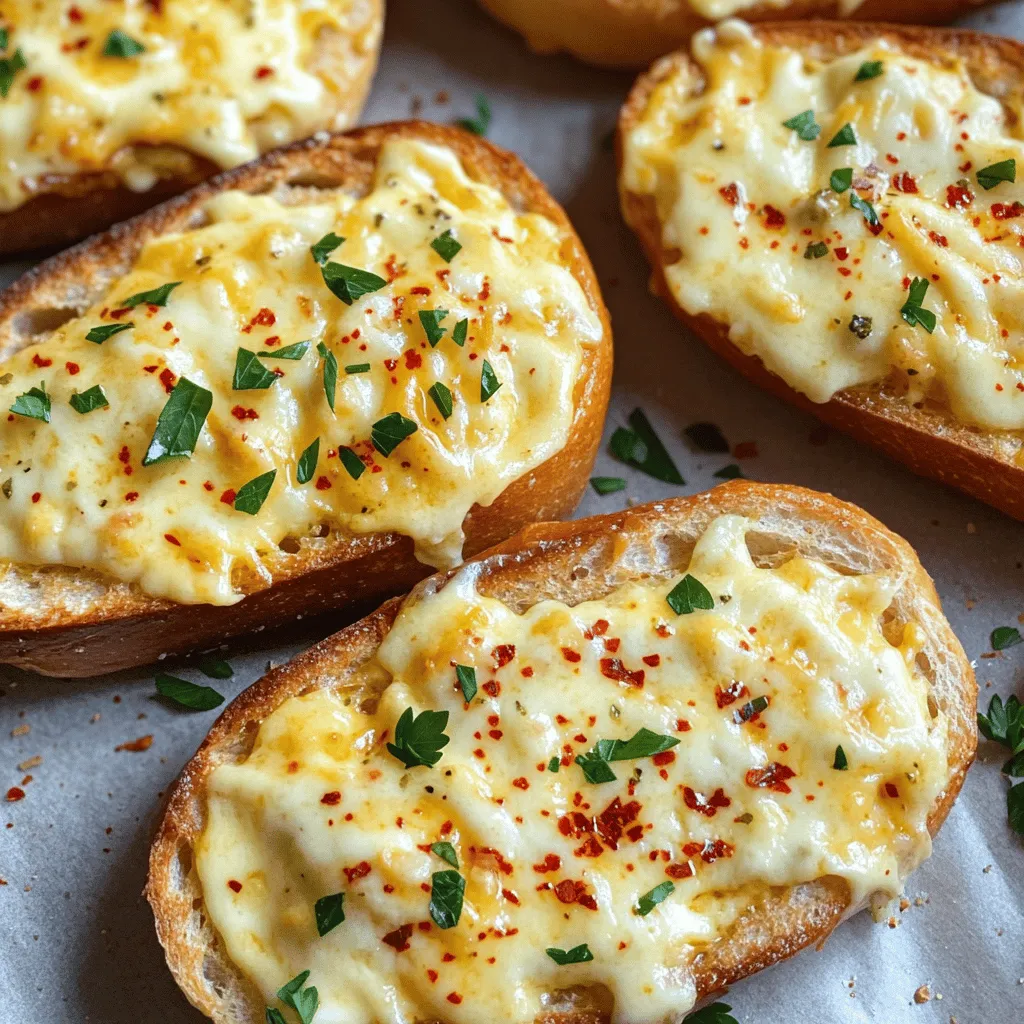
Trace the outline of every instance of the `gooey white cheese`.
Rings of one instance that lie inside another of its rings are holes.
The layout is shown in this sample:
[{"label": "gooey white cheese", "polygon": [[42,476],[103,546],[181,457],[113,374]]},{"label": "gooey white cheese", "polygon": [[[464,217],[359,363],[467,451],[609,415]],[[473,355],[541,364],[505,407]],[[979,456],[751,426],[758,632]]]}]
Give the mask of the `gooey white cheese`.
[{"label": "gooey white cheese", "polygon": [[[517,213],[497,190],[469,178],[452,150],[413,141],[391,141],[382,148],[371,190],[361,198],[328,190],[305,205],[286,206],[273,197],[230,192],[216,196],[204,208],[209,224],[147,242],[132,269],[90,310],[0,366],[2,408],[42,382],[51,402],[50,423],[10,413],[0,421],[0,560],[88,567],[141,587],[148,594],[184,602],[232,603],[269,577],[281,542],[327,529],[352,534],[395,531],[414,538],[418,557],[438,567],[459,563],[463,520],[474,503],[489,504],[513,481],[561,450],[569,435],[584,349],[602,340],[602,323],[563,258],[564,231],[541,215]],[[182,377],[212,392],[212,406],[192,456],[141,466],[169,392]],[[387,284],[347,305],[330,292],[309,247],[331,232],[345,238],[330,260],[379,275]],[[260,359],[281,376],[266,390],[232,390],[239,349],[269,356],[304,340],[310,345],[301,360]],[[371,445],[372,424],[394,412],[414,422],[418,429],[385,457]],[[273,469],[278,475],[258,515],[248,515],[231,504],[245,483]],[[122,307],[127,296],[178,281],[165,306]],[[81,415],[68,404],[73,394],[101,385],[110,406]],[[334,412],[327,402],[322,343],[339,366]],[[319,437],[319,458],[309,483],[298,483],[299,456]],[[418,314],[443,309],[441,341],[432,348]],[[135,325],[97,345],[85,339],[91,327],[129,322]],[[430,244],[447,230],[462,247],[448,263]],[[453,394],[453,408],[447,420],[429,393],[438,381]],[[354,480],[339,458],[339,447],[351,447],[366,469]],[[481,381],[486,360],[501,387],[484,401]],[[460,320],[468,321],[462,347],[452,337]]]},{"label": "gooey white cheese", "polygon": [[[622,189],[654,198],[665,248],[680,253],[664,270],[672,294],[688,314],[707,314],[729,326],[729,339],[815,402],[826,402],[844,388],[886,379],[912,402],[936,401],[965,423],[1003,431],[1024,431],[1024,141],[998,101],[975,88],[962,61],[936,65],[910,57],[884,41],[824,63],[793,49],[761,43],[743,23],[732,22],[694,37],[693,56],[707,80],[696,96],[689,72],[679,70],[656,87],[638,124],[626,139]],[[937,316],[934,334],[900,316],[914,277],[930,284],[922,305]],[[1008,159],[1016,159],[1017,183],[1002,182],[986,192],[976,172]],[[806,141],[782,123],[810,110],[821,130],[816,140]],[[850,168],[854,187],[840,194],[829,187],[833,171]],[[877,235],[850,198],[871,202],[881,222]],[[828,146],[846,125],[851,125],[857,144]],[[881,61],[882,74],[856,81],[861,65]],[[859,337],[853,317],[870,319],[870,334]]]},{"label": "gooey white cheese", "polygon": [[[687,568],[714,595],[715,609],[677,616],[665,599],[674,582],[630,585],[575,607],[544,600],[521,615],[476,591],[471,566],[440,592],[404,607],[367,672],[392,679],[376,707],[323,689],[287,700],[263,724],[246,760],[216,768],[207,782],[207,823],[194,852],[205,905],[228,955],[273,1005],[277,988],[305,969],[319,993],[318,1024],[394,1024],[414,1020],[530,1022],[553,994],[576,985],[604,987],[613,996],[615,1022],[677,1020],[695,1001],[688,963],[773,887],[835,875],[848,882],[854,906],[873,893],[897,894],[907,874],[931,851],[926,818],[946,779],[945,719],[929,715],[926,681],[915,667],[921,631],[909,623],[898,646],[886,641],[879,625],[899,580],[842,574],[802,557],[770,570],[754,566],[745,542],[749,521],[726,515],[710,523]],[[404,709],[448,711],[447,744],[436,767],[406,768],[385,748]],[[573,759],[604,739],[628,739],[642,727],[680,742],[658,757],[612,763],[617,781],[591,785]],[[457,926],[441,931],[428,914],[432,874],[451,868],[428,848],[441,839],[453,843],[466,884],[464,909]],[[343,891],[345,921],[320,938],[313,920],[316,900]],[[668,881],[675,890],[645,917],[634,913],[639,897]],[[593,961],[560,967],[545,952],[585,944]],[[464,706],[454,665],[475,667],[479,695]],[[770,701],[761,713],[742,712],[758,696]],[[849,761],[845,772],[833,767],[839,745]]]},{"label": "gooey white cheese", "polygon": [[[20,49],[25,67],[15,73],[7,96],[0,99],[0,211],[15,209],[38,191],[51,188],[54,176],[114,170],[131,187],[143,192],[174,165],[152,147],[169,146],[185,149],[226,168],[255,158],[260,152],[330,126],[330,114],[377,43],[380,30],[363,0],[245,0],[164,0],[157,4],[141,0],[14,0],[3,5],[2,24],[8,30],[8,60]],[[106,40],[116,30],[144,47],[144,53],[124,57],[104,55]],[[329,66],[321,66],[321,47],[331,45]]]}]

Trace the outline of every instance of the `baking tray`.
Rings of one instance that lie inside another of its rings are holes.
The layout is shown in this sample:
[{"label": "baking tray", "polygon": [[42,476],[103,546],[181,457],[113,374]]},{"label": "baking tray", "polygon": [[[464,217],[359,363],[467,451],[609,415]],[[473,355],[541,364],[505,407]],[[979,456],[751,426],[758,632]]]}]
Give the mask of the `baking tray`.
[{"label": "baking tray", "polygon": [[[602,498],[588,492],[579,515],[616,510],[627,504],[702,490],[716,483],[713,473],[734,458],[694,454],[685,444],[681,429],[695,421],[715,421],[733,444],[752,441],[757,454],[739,461],[746,477],[817,487],[861,505],[912,542],[938,586],[947,614],[976,667],[985,707],[991,694],[1022,691],[1024,646],[986,658],[991,628],[1016,624],[1024,611],[1024,526],[902,469],[753,388],[693,339],[647,291],[647,264],[617,211],[610,133],[631,77],[586,68],[563,58],[539,58],[467,0],[391,0],[382,63],[364,119],[368,122],[416,116],[443,121],[472,114],[475,94],[485,93],[495,111],[490,138],[520,154],[563,203],[592,255],[614,321],[616,349],[615,387],[605,438],[638,405],[645,410],[687,479],[684,488],[669,487],[625,469],[602,452],[596,472],[629,477],[627,491]],[[19,803],[0,805],[0,1021],[16,1024],[197,1024],[203,1019],[177,991],[164,964],[142,892],[149,840],[165,791],[211,725],[216,713],[176,713],[154,699],[153,668],[87,681],[59,681],[0,667],[0,793],[32,776]],[[983,748],[930,859],[909,881],[906,909],[879,924],[863,913],[840,928],[820,952],[809,951],[737,986],[725,997],[739,1021],[754,1024],[1021,1024],[1024,1020],[1024,843],[1007,828],[1000,750],[988,743]],[[236,675],[217,687],[230,696],[347,620],[337,617],[302,625],[301,635],[252,635],[227,649]],[[1024,37],[1024,4],[1012,4],[972,16],[973,25]],[[160,666],[195,681],[202,678],[193,665],[182,660]],[[145,735],[154,737],[146,751],[114,750]],[[26,265],[0,267],[0,284],[13,279]]]}]

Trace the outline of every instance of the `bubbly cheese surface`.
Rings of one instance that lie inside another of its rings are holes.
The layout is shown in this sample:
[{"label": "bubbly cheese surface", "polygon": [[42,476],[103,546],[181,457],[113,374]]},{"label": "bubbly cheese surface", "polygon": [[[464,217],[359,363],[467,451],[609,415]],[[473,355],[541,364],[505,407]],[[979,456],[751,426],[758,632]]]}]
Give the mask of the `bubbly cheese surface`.
[{"label": "bubbly cheese surface", "polygon": [[[614,1000],[613,1021],[679,1020],[695,999],[689,963],[772,888],[834,875],[848,881],[854,906],[876,893],[897,894],[906,875],[931,851],[926,818],[946,779],[945,718],[929,714],[927,682],[915,668],[921,630],[908,623],[897,643],[888,642],[879,625],[899,581],[842,574],[800,557],[772,569],[755,567],[744,540],[751,523],[736,515],[714,520],[698,543],[687,571],[711,591],[714,609],[677,615],[665,597],[679,580],[631,584],[573,608],[546,600],[520,615],[476,590],[471,566],[441,591],[405,607],[366,672],[390,680],[377,705],[320,689],[286,701],[264,722],[245,762],[217,767],[208,780],[207,823],[194,852],[205,905],[231,959],[273,1002],[276,989],[305,969],[320,995],[319,1024],[392,1024],[415,1020],[531,1022],[556,992],[576,986],[603,986]],[[405,709],[446,711],[449,741],[435,767],[405,767],[388,749]],[[678,743],[654,756],[610,762],[615,781],[589,782],[575,759],[603,740],[627,740],[643,728]],[[430,848],[438,840],[452,843],[465,884],[464,908],[456,926],[441,930],[429,913],[434,873],[453,869]],[[316,900],[343,891],[345,920],[321,938],[313,921]],[[592,961],[559,967],[545,949],[571,950],[584,942]],[[479,693],[464,705],[455,665],[474,667]],[[674,890],[644,916],[635,912],[641,897],[667,882]],[[849,767],[835,769],[840,746]]]},{"label": "bubbly cheese surface", "polygon": [[[182,148],[225,168],[253,159],[262,151],[333,125],[333,115],[378,43],[380,24],[367,0],[122,0],[13,0],[0,7],[0,26],[7,28],[8,46],[2,57],[15,69],[7,95],[0,99],[0,211],[13,210],[37,192],[52,189],[55,177],[113,170],[130,187],[144,191],[177,168],[168,147]],[[128,56],[108,55],[114,31],[128,39]]]},{"label": "bubbly cheese surface", "polygon": [[[689,315],[706,314],[728,325],[730,340],[817,403],[846,388],[879,380],[912,403],[935,402],[964,423],[997,430],[1024,431],[1024,143],[1019,119],[1009,118],[998,101],[976,89],[962,63],[936,65],[911,58],[884,41],[822,64],[796,50],[762,43],[742,23],[732,22],[695,36],[692,55],[707,79],[703,92],[691,96],[692,78],[680,70],[659,84],[626,142],[622,188],[654,200],[668,262],[665,272],[672,294]],[[935,317],[934,331],[902,314],[916,279],[928,288],[918,305]],[[783,123],[810,111],[820,132],[808,141]],[[985,180],[983,169],[1015,160],[1017,182]]]},{"label": "bubbly cheese surface", "polygon": [[[332,531],[359,534],[394,530],[414,538],[419,558],[439,567],[460,561],[463,519],[474,503],[489,504],[512,482],[565,446],[585,350],[602,339],[602,323],[566,263],[564,230],[540,215],[515,212],[499,192],[468,177],[452,150],[398,139],[383,146],[371,188],[362,199],[327,190],[304,205],[284,205],[275,197],[226,192],[208,202],[207,225],[147,242],[134,266],[92,309],[0,365],[4,410],[42,383],[50,404],[50,423],[11,412],[0,421],[0,560],[90,567],[141,586],[146,593],[183,602],[231,603],[265,579],[282,543]],[[143,464],[162,412],[183,380],[210,392],[211,407],[190,456]],[[379,276],[372,290],[347,305],[330,290],[310,247],[330,232],[343,239],[328,261]],[[388,454],[374,440],[376,423],[399,414],[416,430]],[[273,471],[277,472],[263,506],[251,515],[234,507],[245,484]],[[266,368],[278,376],[263,390],[234,390],[240,353],[257,379]],[[164,305],[124,306],[127,297],[177,282]],[[70,401],[98,384],[109,405],[81,415]],[[431,244],[447,232],[462,247],[447,261]],[[86,340],[93,327],[133,324],[99,344]],[[317,440],[319,453],[300,483],[298,462]],[[274,358],[282,349],[308,341],[300,359]],[[432,347],[421,312],[444,333]],[[450,392],[450,415],[444,419],[436,384]],[[337,362],[337,386],[330,384],[331,359]]]}]

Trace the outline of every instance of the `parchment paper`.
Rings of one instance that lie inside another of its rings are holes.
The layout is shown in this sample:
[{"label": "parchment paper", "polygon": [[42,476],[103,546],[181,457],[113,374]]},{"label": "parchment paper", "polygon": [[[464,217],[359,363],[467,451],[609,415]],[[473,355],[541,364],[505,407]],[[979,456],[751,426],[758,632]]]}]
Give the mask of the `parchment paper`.
[{"label": "parchment paper", "polygon": [[[734,459],[692,453],[680,433],[692,421],[717,422],[733,444],[753,440],[759,454],[740,463],[749,478],[815,486],[862,505],[912,542],[937,583],[947,614],[977,669],[985,707],[991,694],[1022,690],[1024,646],[987,658],[989,632],[997,625],[1015,625],[1024,611],[1024,526],[936,484],[917,479],[872,451],[833,433],[823,440],[814,420],[759,392],[693,340],[646,290],[647,264],[617,212],[609,132],[632,77],[589,69],[565,59],[537,57],[467,0],[391,0],[382,65],[364,121],[421,116],[442,121],[473,114],[473,95],[484,92],[495,110],[491,139],[518,152],[564,204],[592,255],[615,323],[615,392],[605,437],[638,405],[646,411],[687,478],[684,489],[659,484],[601,455],[595,472],[628,477],[628,491],[602,498],[588,492],[580,515],[714,485],[713,472]],[[176,713],[155,700],[152,668],[90,681],[57,681],[0,667],[0,794],[30,775],[22,802],[0,804],[0,1022],[14,1024],[196,1024],[203,1019],[179,994],[164,965],[142,891],[149,839],[164,792],[205,734],[217,713]],[[1024,1021],[1024,842],[1007,827],[1001,750],[986,743],[929,861],[909,880],[909,907],[888,926],[862,914],[839,929],[821,952],[810,951],[737,986],[726,997],[739,1021],[755,1024],[950,1024],[1019,1024]],[[346,622],[337,619],[308,625],[300,636],[249,636],[228,649],[235,677],[217,686],[231,698],[265,671]],[[1024,4],[1013,4],[971,17],[971,25],[1024,36]],[[117,744],[153,735],[146,752],[114,752]],[[199,682],[197,668],[181,660],[163,667]],[[0,284],[11,280],[25,265],[0,268]],[[915,1004],[914,992],[927,984],[931,1000]],[[43,762],[26,769],[17,767],[35,756]]]}]

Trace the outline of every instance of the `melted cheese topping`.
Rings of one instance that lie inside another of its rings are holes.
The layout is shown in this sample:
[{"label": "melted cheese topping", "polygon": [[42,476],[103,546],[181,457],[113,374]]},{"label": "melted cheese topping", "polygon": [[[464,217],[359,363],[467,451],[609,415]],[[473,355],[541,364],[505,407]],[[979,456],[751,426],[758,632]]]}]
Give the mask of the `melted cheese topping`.
[{"label": "melted cheese topping", "polygon": [[[16,0],[3,5],[2,20],[9,33],[8,60],[19,49],[26,67],[15,74],[8,95],[0,100],[0,211],[14,209],[38,191],[52,189],[58,176],[114,170],[128,186],[143,192],[177,168],[167,146],[187,150],[225,168],[253,159],[262,151],[333,125],[333,111],[344,105],[356,59],[361,61],[376,48],[381,28],[361,0],[164,0],[157,4],[141,0]],[[103,56],[108,37],[116,29],[146,48],[144,53],[126,58]],[[330,66],[319,67],[322,47],[331,54]]]},{"label": "melted cheese topping", "polygon": [[[326,191],[308,205],[285,206],[277,198],[230,192],[215,196],[206,207],[207,225],[147,242],[133,269],[87,312],[0,366],[4,409],[41,380],[52,402],[51,423],[10,414],[0,424],[0,560],[90,567],[179,602],[231,603],[240,598],[240,575],[251,590],[267,577],[282,540],[334,529],[356,534],[394,530],[414,538],[419,558],[440,567],[461,561],[462,522],[473,503],[489,504],[514,480],[544,462],[567,443],[584,348],[602,339],[602,325],[564,260],[565,234],[546,217],[515,212],[499,192],[468,177],[452,151],[409,140],[384,145],[370,192],[361,199]],[[213,392],[212,407],[191,457],[141,465],[169,391],[183,377]],[[331,231],[346,239],[330,257],[336,262],[377,273],[390,282],[347,306],[329,291],[309,247]],[[310,346],[301,360],[259,360],[281,376],[266,390],[232,390],[239,349],[268,355],[307,339]],[[394,412],[414,421],[418,429],[386,458],[371,445],[371,425]],[[234,510],[232,501],[245,483],[273,469],[278,473],[257,516]],[[180,280],[164,307],[116,308],[132,294]],[[72,394],[99,384],[110,405],[82,416],[68,404]],[[327,404],[321,343],[340,364],[334,412]],[[432,349],[417,313],[445,309],[443,339]],[[311,482],[297,482],[297,460],[318,437],[319,459]],[[449,264],[430,244],[447,229],[463,246]],[[445,420],[428,392],[439,381],[454,395],[451,416]],[[134,322],[99,346],[85,339],[92,326]],[[341,462],[338,446],[351,447],[367,469],[355,481]],[[480,389],[485,360],[502,386],[485,403]],[[465,345],[452,340],[455,323],[467,318]]]},{"label": "melted cheese topping", "polygon": [[[915,668],[921,630],[910,623],[894,647],[879,626],[899,581],[870,576],[847,576],[800,557],[774,569],[756,568],[746,547],[747,519],[728,515],[713,521],[695,548],[689,570],[715,597],[715,610],[676,615],[665,599],[674,582],[632,584],[574,608],[544,600],[521,615],[476,591],[471,566],[441,591],[404,607],[367,672],[391,677],[376,708],[323,689],[285,701],[263,724],[246,761],[216,768],[208,780],[207,824],[195,851],[207,911],[232,960],[272,1002],[277,988],[304,969],[318,990],[323,1024],[448,1020],[532,1022],[551,993],[574,986],[604,986],[614,998],[614,1022],[678,1020],[695,999],[687,964],[768,890],[834,874],[849,882],[854,907],[874,893],[897,894],[905,877],[931,850],[925,819],[946,779],[945,720],[929,716],[926,681]],[[385,747],[407,707],[448,711],[448,743],[436,768],[405,768]],[[628,739],[642,727],[680,742],[657,757],[612,763],[617,781],[589,784],[574,759],[602,739]],[[459,924],[443,931],[429,921],[431,875],[450,867],[428,848],[439,839],[453,843],[467,888]],[[314,926],[314,902],[343,890],[346,920],[321,939]],[[560,968],[545,953],[546,947],[568,949],[586,942],[594,960]],[[462,704],[454,664],[474,666],[480,689],[476,700]],[[644,917],[633,912],[640,896],[671,880],[675,891]],[[848,758],[847,771],[832,768],[839,744]],[[766,696],[768,708],[751,714],[748,702]]]},{"label": "melted cheese topping", "polygon": [[[936,401],[963,422],[997,430],[1024,430],[1024,145],[1019,124],[1009,123],[999,102],[975,89],[962,62],[939,66],[910,58],[883,41],[823,64],[796,50],[763,44],[736,22],[695,36],[692,54],[707,78],[705,90],[693,97],[691,76],[683,69],[657,86],[636,129],[626,139],[622,188],[654,199],[665,249],[679,252],[665,269],[671,293],[689,315],[706,314],[729,325],[729,339],[815,402],[826,402],[842,389],[885,379],[911,402]],[[930,282],[922,305],[938,318],[933,334],[900,317],[913,278]],[[1003,182],[986,192],[976,180],[980,168],[1015,158],[1018,183]],[[805,141],[782,123],[810,109],[822,130],[815,141]],[[854,187],[840,194],[829,188],[832,171],[851,168]],[[876,234],[850,196],[872,203],[881,221]],[[849,123],[857,144],[829,148],[829,142]],[[861,64],[882,61],[882,75],[855,82]]]}]

